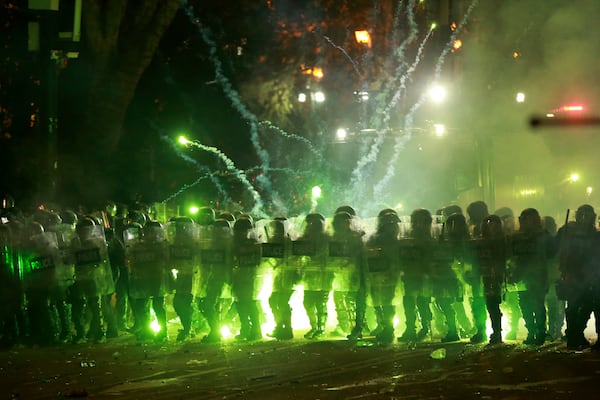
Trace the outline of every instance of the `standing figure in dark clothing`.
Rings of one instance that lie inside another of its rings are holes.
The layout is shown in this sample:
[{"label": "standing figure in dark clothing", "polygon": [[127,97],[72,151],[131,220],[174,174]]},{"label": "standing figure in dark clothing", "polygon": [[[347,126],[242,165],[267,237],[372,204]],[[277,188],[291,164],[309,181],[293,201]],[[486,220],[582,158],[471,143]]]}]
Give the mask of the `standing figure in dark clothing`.
[{"label": "standing figure in dark clothing", "polygon": [[[471,266],[472,268],[469,272],[465,274],[465,279],[470,287],[471,291],[471,309],[476,332],[470,339],[472,343],[481,343],[487,340],[486,326],[487,318],[484,290],[480,269],[478,265],[475,261]],[[476,201],[469,204],[467,208],[467,213],[469,217],[469,223],[471,230],[471,235],[473,239],[479,237],[481,233],[482,223],[489,214],[486,203],[482,201]]]},{"label": "standing figure in dark clothing", "polygon": [[481,277],[485,304],[490,318],[493,331],[489,339],[490,344],[497,344],[502,342],[502,321],[501,323],[502,314],[500,308],[504,286],[507,254],[508,250],[506,238],[503,231],[501,219],[495,215],[490,215],[485,217],[481,224],[480,234],[472,240],[472,263],[477,269]]},{"label": "standing figure in dark clothing", "polygon": [[[566,302],[558,298],[556,290],[556,282],[560,279],[559,262],[558,257],[556,256],[550,259],[548,263],[548,276],[549,288],[546,297],[547,319],[547,338],[552,341],[557,340],[562,338],[562,327],[564,326]],[[546,215],[543,219],[543,225],[552,237],[556,237],[557,230],[557,226],[553,217]]]},{"label": "standing figure in dark clothing", "polygon": [[394,299],[400,272],[398,240],[400,219],[394,210],[386,209],[380,212],[377,219],[377,231],[368,238],[366,245],[367,270],[366,274],[369,285],[371,298],[375,312],[378,327],[376,337],[378,342],[385,345],[394,342],[394,322],[395,310]]},{"label": "standing figure in dark clothing", "polygon": [[293,338],[292,315],[292,310],[290,304],[290,300],[294,291],[294,287],[298,282],[300,278],[299,272],[289,261],[291,253],[291,239],[288,232],[287,219],[283,217],[278,217],[271,221],[266,229],[268,233],[268,242],[263,244],[263,260],[271,265],[273,273],[273,284],[269,302],[274,318],[276,326],[270,336],[280,340],[288,340]]},{"label": "standing figure in dark clothing", "polygon": [[[431,235],[432,221],[431,213],[425,209],[416,209],[411,215],[411,230],[408,238],[404,238],[399,241],[400,251],[400,266],[403,273],[402,278],[404,289],[403,301],[406,323],[406,331],[398,340],[406,342],[424,340],[430,332],[431,327],[432,313],[430,308],[431,298],[428,281],[432,271],[432,260],[433,250],[436,243]],[[420,322],[420,331],[416,331],[417,314]]]},{"label": "standing figure in dark clothing", "polygon": [[304,286],[304,297],[303,304],[312,328],[305,334],[305,338],[316,339],[324,336],[328,314],[327,305],[329,294],[332,289],[333,275],[333,270],[328,268],[328,254],[330,237],[325,230],[325,219],[323,215],[318,213],[309,213],[305,219],[306,225],[302,236],[292,243],[292,253],[298,265],[302,271],[302,282]]},{"label": "standing figure in dark clothing", "polygon": [[546,339],[546,319],[545,296],[548,289],[548,261],[556,254],[554,240],[547,231],[543,229],[541,218],[537,210],[529,208],[522,211],[519,217],[519,231],[511,236],[510,240],[511,246],[511,265],[513,269],[510,274],[510,282],[522,282],[523,286],[519,292],[519,302],[522,314],[528,334],[524,342],[526,344],[542,345]]},{"label": "standing figure in dark clothing", "polygon": [[262,255],[262,244],[257,240],[253,222],[249,216],[237,218],[233,227],[233,244],[234,266],[232,278],[232,289],[240,322],[240,332],[236,339],[251,341],[262,339],[262,330],[260,324],[260,312],[258,295],[262,284],[259,273]]},{"label": "standing figure in dark clothing", "polygon": [[561,277],[557,287],[557,295],[568,303],[565,311],[567,347],[573,350],[579,350],[589,347],[590,344],[584,335],[584,331],[595,303],[595,288],[597,283],[598,267],[598,233],[595,226],[596,216],[594,209],[591,205],[585,204],[577,208],[575,222],[569,222],[559,229],[557,236]]}]

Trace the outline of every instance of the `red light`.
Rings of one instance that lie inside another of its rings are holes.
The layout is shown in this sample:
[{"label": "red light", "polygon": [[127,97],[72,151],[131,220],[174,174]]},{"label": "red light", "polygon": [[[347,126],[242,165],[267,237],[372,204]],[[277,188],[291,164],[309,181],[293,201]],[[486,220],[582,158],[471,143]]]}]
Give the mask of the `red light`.
[{"label": "red light", "polygon": [[564,105],[566,106],[562,106],[559,108],[552,110],[552,113],[561,113],[561,112],[565,113],[580,112],[584,111],[585,109],[583,105]]},{"label": "red light", "polygon": [[583,111],[584,109],[585,108],[581,105],[572,105],[568,106],[563,106],[561,109],[561,111],[569,112],[574,111]]}]

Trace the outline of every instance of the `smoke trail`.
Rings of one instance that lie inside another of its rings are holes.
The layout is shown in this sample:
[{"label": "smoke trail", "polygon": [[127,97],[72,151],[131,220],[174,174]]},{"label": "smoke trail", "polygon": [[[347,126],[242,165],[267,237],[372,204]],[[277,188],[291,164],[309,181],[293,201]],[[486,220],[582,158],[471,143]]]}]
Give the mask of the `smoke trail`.
[{"label": "smoke trail", "polygon": [[[411,139],[410,130],[412,127],[415,113],[424,103],[427,97],[427,93],[422,93],[419,99],[411,108],[405,117],[403,135],[398,136],[395,141],[394,148],[394,152],[391,158],[388,162],[385,175],[374,187],[374,195],[377,199],[382,196],[384,188],[395,174],[396,162],[402,149],[404,148],[407,141]],[[438,79],[446,56],[451,49],[451,45],[457,37],[458,33],[466,23],[471,13],[479,0],[473,0],[470,5],[457,28],[451,36],[450,41],[440,55],[436,64],[434,75],[434,81]],[[417,57],[419,58],[422,52],[422,49],[427,39],[431,35],[431,30],[419,50]],[[416,59],[412,66],[416,66]]]},{"label": "smoke trail", "polygon": [[328,36],[324,35],[323,34],[324,39],[329,43],[335,48],[339,50],[350,62],[353,66],[354,69],[356,73],[359,77],[361,81],[364,79],[363,75],[360,71],[358,63],[347,53],[345,49],[338,45],[333,42]]},{"label": "smoke trail", "polygon": [[290,139],[296,140],[304,143],[309,149],[318,159],[320,161],[324,161],[322,153],[314,147],[312,143],[307,139],[301,136],[289,133],[277,126],[273,124],[269,121],[260,121],[258,126],[263,126],[268,129],[272,130],[278,133],[285,138]]},{"label": "smoke trail", "polygon": [[223,195],[224,201],[231,201],[230,197],[214,174],[210,171],[208,167],[203,165],[199,165],[197,161],[182,152],[168,137],[161,135],[161,139],[168,142],[179,157],[192,164],[196,167],[199,172],[205,172],[201,176],[192,183],[183,185],[180,189],[162,201],[163,204],[175,198],[187,190],[195,186],[202,181],[206,179],[210,179],[217,189],[217,191]]},{"label": "smoke trail", "polygon": [[[258,132],[258,121],[256,116],[248,110],[241,100],[239,94],[234,90],[230,81],[224,74],[221,61],[217,55],[217,45],[211,37],[209,29],[202,26],[198,18],[195,16],[193,8],[186,0],[182,0],[182,7],[193,25],[197,26],[202,38],[209,48],[209,57],[215,68],[215,79],[220,85],[233,106],[248,123],[250,127],[250,136],[251,142],[263,166],[268,169],[270,162],[270,158],[268,152],[263,149],[260,143]],[[265,190],[273,195],[273,197],[277,197],[270,180],[264,173],[263,175],[257,178]]]},{"label": "smoke trail", "polygon": [[[357,194],[356,188],[365,188],[364,181],[364,170],[368,165],[377,161],[379,150],[384,141],[386,133],[389,130],[390,110],[397,102],[404,88],[409,76],[414,70],[402,72],[406,65],[405,55],[405,51],[408,45],[414,41],[418,36],[418,26],[415,19],[414,12],[414,8],[416,4],[416,0],[410,0],[406,8],[407,12],[409,30],[408,35],[394,51],[394,57],[398,63],[394,74],[386,84],[383,93],[378,96],[377,103],[384,103],[383,107],[378,107],[375,111],[371,124],[375,127],[377,134],[375,141],[370,146],[368,152],[359,159],[352,173],[350,188],[351,193]],[[401,11],[403,7],[403,2],[399,1],[394,23],[395,30],[399,30]],[[401,89],[395,89],[398,81],[401,81]],[[394,93],[392,99],[388,102],[389,93]],[[398,36],[395,32],[396,41]]]},{"label": "smoke trail", "polygon": [[[246,188],[251,195],[254,201],[254,204],[251,213],[259,217],[263,217],[267,215],[263,212],[263,203],[259,194],[248,180],[243,171],[237,168],[232,160],[217,148],[204,145],[195,141],[184,140],[186,141],[181,144],[191,145],[202,150],[215,154],[224,164],[227,170],[231,172]],[[180,151],[174,141],[165,135],[161,135],[161,139],[170,143],[178,156],[191,163],[198,166],[198,163],[192,158]],[[165,202],[175,197],[184,191],[196,185],[201,180],[211,176],[213,174],[206,174],[190,185],[186,185],[176,193],[162,202]]]}]

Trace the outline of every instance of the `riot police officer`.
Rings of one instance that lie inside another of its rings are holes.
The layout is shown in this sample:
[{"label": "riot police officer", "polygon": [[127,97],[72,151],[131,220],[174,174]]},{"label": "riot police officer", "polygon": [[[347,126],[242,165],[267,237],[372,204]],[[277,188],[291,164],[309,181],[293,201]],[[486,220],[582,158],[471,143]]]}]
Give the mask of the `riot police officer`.
[{"label": "riot police officer", "polygon": [[[171,288],[171,276],[169,268],[169,249],[165,231],[162,224],[157,221],[149,221],[143,228],[136,224],[132,224],[124,231],[125,249],[127,259],[129,295],[131,300],[135,329],[134,333],[137,339],[141,341],[152,339],[161,342],[166,341],[168,337],[165,304],[164,298]],[[151,308],[155,315],[160,329],[155,335],[150,328],[151,319]]]},{"label": "riot police officer", "polygon": [[269,263],[273,273],[273,280],[272,291],[269,299],[269,303],[276,325],[273,332],[268,335],[280,340],[288,340],[293,338],[292,311],[290,304],[290,300],[294,292],[295,285],[299,282],[300,276],[299,271],[290,261],[292,242],[288,229],[287,218],[283,217],[277,217],[269,223],[267,230],[269,232],[267,243],[263,243],[262,255],[264,262]]},{"label": "riot police officer", "polygon": [[[472,343],[481,343],[487,340],[486,326],[487,318],[484,290],[480,271],[477,262],[473,262],[469,273],[465,274],[465,278],[471,290],[471,309],[476,332],[470,339]],[[476,238],[480,236],[482,227],[482,222],[489,214],[486,202],[480,201],[474,201],[467,206],[467,213],[469,217],[469,222],[472,238]]]},{"label": "riot police officer", "polygon": [[[378,214],[376,232],[367,239],[366,246],[366,274],[370,289],[369,292],[375,312],[377,326],[375,335],[377,342],[384,345],[392,343],[394,339],[394,323],[395,309],[394,300],[399,273],[399,261],[398,240],[400,219],[395,211],[391,209],[384,209]],[[364,322],[357,318],[357,323]]]},{"label": "riot police officer", "polygon": [[[430,212],[425,209],[416,209],[411,214],[409,237],[400,240],[400,261],[403,274],[402,279],[404,290],[403,301],[406,324],[406,330],[398,340],[405,342],[424,340],[430,332],[431,327],[432,313],[430,307],[431,297],[429,285],[429,280],[432,270],[432,252],[435,242],[431,234],[433,220]],[[416,332],[417,313],[421,325],[420,330]]]},{"label": "riot police officer", "polygon": [[169,247],[169,259],[172,268],[176,270],[176,277],[174,283],[174,287],[175,293],[173,297],[173,306],[180,320],[182,328],[178,331],[177,341],[183,341],[188,339],[192,335],[193,301],[198,286],[199,272],[198,239],[198,227],[190,217],[180,216],[171,219],[168,225],[170,246]]},{"label": "riot police officer", "polygon": [[334,216],[332,221],[333,233],[329,246],[329,266],[334,268],[334,279],[333,283],[334,301],[338,322],[336,331],[344,337],[350,333],[356,320],[357,298],[361,285],[362,264],[365,260],[364,244],[362,238],[362,233],[354,229],[352,225],[354,216],[346,211],[338,211]]},{"label": "riot police officer", "polygon": [[[519,327],[519,323],[522,315],[519,303],[519,296],[517,290],[510,290],[512,289],[516,289],[514,285],[508,285],[507,289],[504,294],[501,308],[508,318],[509,330],[504,336],[506,340],[516,340]],[[513,210],[508,207],[501,207],[494,212],[502,221],[502,225],[505,237],[510,238],[515,232],[515,220]],[[510,260],[507,261],[510,265]]]},{"label": "riot police officer", "polygon": [[[201,269],[201,281],[204,283],[199,291],[199,310],[207,321],[209,328],[209,332],[202,340],[203,343],[217,343],[221,341],[220,325],[222,312],[220,299],[224,291],[230,287],[232,282],[232,271],[234,263],[233,258],[233,233],[231,223],[224,219],[215,219],[211,224],[210,235],[210,241],[206,243],[202,239],[200,253]],[[206,234],[208,230],[202,231]]]},{"label": "riot police officer", "polygon": [[446,327],[446,334],[441,341],[446,342],[458,341],[460,339],[457,328],[456,314],[453,304],[458,301],[462,301],[463,293],[463,289],[457,275],[456,271],[453,267],[455,262],[461,262],[465,259],[464,237],[462,228],[467,226],[463,214],[453,214],[447,217],[442,229],[442,233],[433,247],[431,271],[431,282],[436,304],[442,312],[444,316]]},{"label": "riot police officer", "polygon": [[234,267],[232,281],[232,288],[240,322],[240,332],[236,339],[250,341],[257,340],[262,338],[262,332],[260,324],[260,313],[258,297],[259,292],[262,286],[261,275],[258,270],[261,262],[262,247],[256,237],[253,221],[247,217],[240,217],[235,223],[233,228],[234,232],[233,241]]},{"label": "riot police officer", "polygon": [[75,328],[74,342],[83,342],[86,338],[86,309],[91,315],[89,330],[89,337],[96,342],[103,342],[105,338],[104,319],[101,307],[101,297],[114,292],[114,283],[108,255],[108,248],[103,227],[96,224],[92,218],[86,217],[78,221],[76,228],[77,235],[71,248],[71,253],[75,269],[75,283],[71,286],[72,310],[73,323]]},{"label": "riot police officer", "polygon": [[528,334],[524,342],[526,344],[542,345],[546,338],[546,319],[545,296],[548,289],[548,260],[555,255],[554,240],[547,231],[543,229],[541,218],[537,210],[533,208],[527,208],[520,213],[519,220],[519,231],[511,236],[511,263],[512,269],[509,274],[511,282],[523,283],[523,287],[518,292],[521,311]]},{"label": "riot police officer", "polygon": [[305,229],[300,238],[292,244],[292,253],[299,262],[298,266],[302,269],[302,282],[304,286],[304,297],[303,304],[310,322],[311,328],[304,336],[309,339],[316,339],[324,336],[328,314],[327,303],[333,280],[333,270],[328,268],[327,260],[328,254],[328,245],[330,238],[325,229],[325,217],[319,213],[310,213],[305,218]]},{"label": "riot police officer", "polygon": [[15,262],[14,254],[17,250],[13,240],[10,228],[7,224],[0,223],[0,345],[9,347],[16,342],[18,335],[17,315],[20,313],[20,308],[19,299],[21,291],[21,284],[19,276],[18,266]]},{"label": "riot police officer", "polygon": [[[547,322],[547,337],[552,341],[562,338],[562,328],[564,324],[565,316],[565,310],[566,306],[565,301],[558,298],[556,290],[556,282],[560,279],[559,263],[558,256],[553,256],[548,263],[548,292],[546,296]],[[557,230],[557,224],[553,217],[545,215],[542,219],[544,227],[552,237],[556,238]]]},{"label": "riot police officer", "polygon": [[[472,266],[475,271],[471,271],[470,281],[472,282],[474,290],[481,284],[475,279],[480,279],[486,307],[491,321],[493,332],[490,336],[489,344],[497,344],[502,342],[502,326],[500,305],[502,300],[505,279],[506,263],[508,248],[502,225],[501,219],[495,215],[487,215],[481,222],[479,233],[471,242],[472,249]],[[480,318],[476,324],[479,330],[475,339],[471,338],[471,342],[480,342],[483,327],[480,325],[485,325],[485,317],[482,322]],[[475,310],[473,315],[478,315]],[[474,304],[479,307],[479,303]]]},{"label": "riot police officer", "polygon": [[593,207],[587,203],[579,207],[576,211],[575,221],[566,223],[557,233],[557,241],[559,248],[559,254],[561,278],[557,285],[557,293],[561,299],[567,300],[567,307],[565,312],[567,348],[575,350],[579,350],[589,347],[590,344],[583,334],[593,308],[597,294],[597,285],[598,257],[596,253],[598,246],[598,234],[596,228],[596,214]]}]

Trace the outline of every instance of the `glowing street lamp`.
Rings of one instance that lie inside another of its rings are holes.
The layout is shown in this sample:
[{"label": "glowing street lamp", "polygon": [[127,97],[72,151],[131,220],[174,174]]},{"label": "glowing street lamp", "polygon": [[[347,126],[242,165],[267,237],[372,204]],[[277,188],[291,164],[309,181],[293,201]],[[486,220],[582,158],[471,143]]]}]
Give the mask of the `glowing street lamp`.
[{"label": "glowing street lamp", "polygon": [[446,133],[446,129],[444,124],[434,124],[434,130],[435,134],[437,137],[441,137],[445,135]]},{"label": "glowing street lamp", "polygon": [[347,136],[347,132],[346,129],[342,128],[339,128],[336,132],[336,137],[339,141],[343,141],[345,140]]},{"label": "glowing street lamp", "polygon": [[370,35],[368,31],[366,30],[358,30],[354,32],[355,34],[355,39],[357,43],[361,44],[365,44],[370,48],[372,44]]},{"label": "glowing street lamp", "polygon": [[318,91],[314,93],[314,100],[319,103],[321,103],[325,101],[325,95],[323,92],[319,91]]},{"label": "glowing street lamp", "polygon": [[436,86],[432,86],[429,90],[429,98],[436,103],[440,103],[445,100],[447,93],[445,88],[439,85],[434,85]]}]

